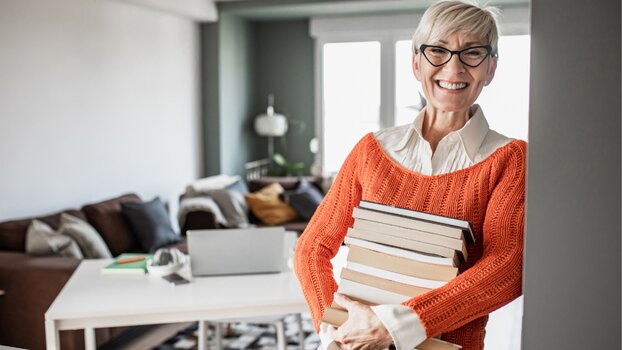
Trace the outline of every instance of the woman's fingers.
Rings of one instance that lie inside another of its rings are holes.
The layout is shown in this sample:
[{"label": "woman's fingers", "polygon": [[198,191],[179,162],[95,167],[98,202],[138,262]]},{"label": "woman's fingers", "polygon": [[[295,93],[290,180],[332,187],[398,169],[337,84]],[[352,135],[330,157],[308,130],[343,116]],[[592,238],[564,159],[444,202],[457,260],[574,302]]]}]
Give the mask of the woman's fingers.
[{"label": "woman's fingers", "polygon": [[349,311],[353,308],[360,306],[358,305],[359,303],[355,301],[342,294],[336,293],[334,295],[334,302],[340,306],[344,307],[345,309]]}]

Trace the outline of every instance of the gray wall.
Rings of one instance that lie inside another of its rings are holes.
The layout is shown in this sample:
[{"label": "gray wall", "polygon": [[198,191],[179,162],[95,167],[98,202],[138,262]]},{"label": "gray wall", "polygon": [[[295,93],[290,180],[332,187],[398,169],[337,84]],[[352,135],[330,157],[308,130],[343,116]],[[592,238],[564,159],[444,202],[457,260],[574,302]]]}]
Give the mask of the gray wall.
[{"label": "gray wall", "polygon": [[252,113],[250,107],[252,99],[253,87],[252,83],[254,68],[254,60],[252,27],[248,21],[236,16],[220,14],[219,23],[204,25],[203,30],[204,46],[208,49],[202,60],[204,69],[208,74],[204,83],[204,97],[208,104],[204,106],[205,110],[206,159],[205,175],[228,174],[244,174],[244,163],[254,158],[251,154],[252,149],[253,131],[249,124]]},{"label": "gray wall", "polygon": [[620,63],[620,0],[594,2],[555,0],[532,0],[532,45],[526,239],[524,283],[523,349],[620,349],[620,311],[621,307],[620,270],[621,233],[620,220],[620,147]]},{"label": "gray wall", "polygon": [[41,214],[132,191],[146,198],[159,195],[167,199],[180,193],[186,184],[197,177],[201,168],[198,100],[198,27],[189,20],[115,1],[53,0],[1,0],[0,8],[0,219]]},{"label": "gray wall", "polygon": [[305,162],[305,173],[313,160],[308,145],[314,133],[313,108],[313,89],[314,49],[313,42],[308,33],[308,20],[256,22],[229,14],[221,12],[218,23],[202,25],[203,39],[204,95],[205,161],[204,175],[227,174],[244,174],[244,162],[267,157],[267,139],[256,135],[253,128],[254,117],[266,110],[268,93],[275,93],[275,110],[291,119],[287,135],[275,141],[276,151],[281,153],[291,162]]},{"label": "gray wall", "polygon": [[[305,174],[313,161],[313,156],[309,149],[309,142],[314,136],[314,43],[309,34],[308,20],[291,20],[287,21],[258,22],[254,25],[255,39],[255,52],[257,72],[255,82],[254,114],[264,113],[267,105],[267,96],[272,92],[275,96],[275,111],[282,114],[289,118],[289,127],[288,132],[285,136],[275,141],[275,151],[281,153],[291,162],[305,162]],[[261,158],[267,155],[267,139],[256,137],[256,157]]]}]

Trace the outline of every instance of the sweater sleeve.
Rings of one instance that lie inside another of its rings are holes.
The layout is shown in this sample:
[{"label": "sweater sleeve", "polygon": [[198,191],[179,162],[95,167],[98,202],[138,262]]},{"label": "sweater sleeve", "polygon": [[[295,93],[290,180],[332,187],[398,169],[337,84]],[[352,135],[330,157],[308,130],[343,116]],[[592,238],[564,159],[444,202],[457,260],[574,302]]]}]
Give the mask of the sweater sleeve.
[{"label": "sweater sleeve", "polygon": [[333,295],[337,289],[337,284],[333,277],[332,265],[330,261],[337,253],[346,234],[353,221],[352,216],[352,210],[360,201],[362,192],[360,180],[358,163],[364,148],[363,143],[371,135],[367,134],[353,149],[344,162],[334,182],[297,242],[294,259],[294,269],[309,307],[316,330],[318,330],[324,308],[332,303]]},{"label": "sweater sleeve", "polygon": [[473,320],[486,315],[521,295],[523,252],[525,173],[525,145],[523,142],[501,165],[500,176],[494,186],[487,205],[483,226],[483,256],[470,268],[459,275],[444,286],[408,300],[404,304],[416,312],[423,324],[428,337],[435,336],[456,329]]}]

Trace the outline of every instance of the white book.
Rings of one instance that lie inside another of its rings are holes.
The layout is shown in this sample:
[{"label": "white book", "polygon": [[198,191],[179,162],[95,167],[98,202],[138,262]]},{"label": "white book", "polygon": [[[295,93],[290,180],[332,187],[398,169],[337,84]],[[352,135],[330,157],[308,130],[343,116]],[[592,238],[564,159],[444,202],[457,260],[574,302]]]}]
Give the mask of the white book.
[{"label": "white book", "polygon": [[448,282],[432,280],[409,276],[384,270],[368,266],[361,264],[348,261],[345,267],[351,270],[367,274],[378,277],[416,286],[433,289],[440,287],[446,284]]},{"label": "white book", "polygon": [[455,259],[443,257],[430,255],[419,253],[409,250],[402,249],[382,244],[372,242],[357,238],[346,236],[344,240],[345,244],[354,245],[391,255],[433,264],[452,266],[457,267],[454,260]]},{"label": "white book", "polygon": [[346,295],[355,299],[365,301],[375,305],[386,304],[399,304],[411,298],[410,296],[407,296],[388,291],[345,279],[341,279],[338,289],[339,293]]}]

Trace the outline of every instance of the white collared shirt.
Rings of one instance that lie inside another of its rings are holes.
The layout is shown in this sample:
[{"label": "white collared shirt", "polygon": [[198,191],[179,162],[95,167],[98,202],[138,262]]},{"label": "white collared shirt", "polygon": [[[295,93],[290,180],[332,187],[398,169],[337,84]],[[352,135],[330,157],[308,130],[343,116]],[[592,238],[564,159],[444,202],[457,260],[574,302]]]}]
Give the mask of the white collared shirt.
[{"label": "white collared shirt", "polygon": [[450,172],[466,168],[485,159],[498,148],[507,144],[513,140],[490,129],[480,106],[476,104],[471,107],[471,117],[461,129],[448,133],[438,144],[433,154],[430,144],[423,138],[422,131],[423,122],[425,117],[425,109],[421,111],[412,123],[380,130],[374,134],[385,152],[403,166],[415,172],[427,175],[436,175]]},{"label": "white collared shirt", "polygon": [[[498,148],[504,146],[513,140],[490,129],[480,106],[476,104],[471,107],[471,117],[461,129],[451,132],[441,139],[434,153],[428,141],[423,138],[422,127],[425,116],[425,109],[421,111],[412,123],[380,130],[374,134],[384,151],[392,158],[407,169],[426,175],[437,175],[455,171],[469,167],[487,158]],[[417,314],[408,307],[403,305],[379,305],[371,307],[392,336],[396,350],[411,350],[427,338],[425,330]],[[331,339],[327,328],[323,326],[320,333],[324,349],[328,349],[327,339]]]}]

